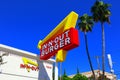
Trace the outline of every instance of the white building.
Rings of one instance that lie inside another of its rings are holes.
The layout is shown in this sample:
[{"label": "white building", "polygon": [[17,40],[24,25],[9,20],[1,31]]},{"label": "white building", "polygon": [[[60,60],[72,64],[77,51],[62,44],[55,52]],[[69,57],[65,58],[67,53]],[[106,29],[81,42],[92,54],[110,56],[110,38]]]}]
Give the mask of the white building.
[{"label": "white building", "polygon": [[[15,48],[0,44],[0,80],[52,80],[52,77],[53,63],[56,61],[52,59],[46,60],[48,61],[43,61],[39,59],[39,56],[34,53],[29,52],[21,50]],[[55,70],[55,71],[56,77],[55,75],[55,80],[58,80],[58,70],[56,65]]]}]

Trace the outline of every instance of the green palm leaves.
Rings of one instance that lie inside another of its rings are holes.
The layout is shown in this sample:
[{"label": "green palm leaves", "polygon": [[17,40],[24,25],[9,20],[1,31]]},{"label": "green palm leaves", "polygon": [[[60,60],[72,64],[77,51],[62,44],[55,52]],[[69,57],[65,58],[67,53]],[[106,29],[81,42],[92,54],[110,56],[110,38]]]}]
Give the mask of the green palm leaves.
[{"label": "green palm leaves", "polygon": [[78,24],[79,29],[83,32],[85,32],[92,31],[93,23],[94,25],[93,18],[92,17],[87,15],[87,14],[82,15],[84,16],[79,17],[79,21],[80,21]]},{"label": "green palm leaves", "polygon": [[109,17],[111,14],[110,9],[109,11],[109,7],[112,5],[108,4],[107,4],[102,1],[96,1],[93,6],[92,5],[91,12],[92,12],[94,21],[96,22],[100,21],[101,23],[105,22],[110,23],[110,21]]}]

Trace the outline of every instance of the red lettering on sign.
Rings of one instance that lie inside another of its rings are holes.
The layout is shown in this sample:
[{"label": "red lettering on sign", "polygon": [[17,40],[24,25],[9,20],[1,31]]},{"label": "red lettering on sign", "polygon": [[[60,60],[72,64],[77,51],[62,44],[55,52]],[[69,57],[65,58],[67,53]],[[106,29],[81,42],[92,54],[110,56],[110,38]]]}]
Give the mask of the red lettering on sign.
[{"label": "red lettering on sign", "polygon": [[50,66],[45,66],[49,69],[52,69],[52,67]]},{"label": "red lettering on sign", "polygon": [[79,46],[78,32],[79,31],[74,28],[69,28],[71,29],[67,30],[61,34],[57,35],[58,36],[53,37],[44,43],[43,44],[42,46],[41,44],[41,49],[40,50],[41,54],[40,55],[40,59],[46,60],[53,56],[57,53],[57,51],[61,49],[66,50],[66,51],[74,48],[78,46]]},{"label": "red lettering on sign", "polygon": [[20,64],[20,68],[24,68],[29,69],[36,71],[40,70],[39,69],[38,67],[34,66],[32,66],[24,64]]}]

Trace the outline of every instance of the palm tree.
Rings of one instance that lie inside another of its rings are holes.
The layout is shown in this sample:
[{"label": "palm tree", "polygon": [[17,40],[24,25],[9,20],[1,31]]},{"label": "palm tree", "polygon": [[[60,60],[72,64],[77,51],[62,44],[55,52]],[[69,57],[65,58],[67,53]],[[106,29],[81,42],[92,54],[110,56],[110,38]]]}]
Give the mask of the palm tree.
[{"label": "palm tree", "polygon": [[84,32],[85,42],[86,46],[86,50],[89,62],[90,66],[91,69],[94,77],[94,80],[95,80],[95,75],[94,70],[92,66],[92,62],[91,61],[89,52],[88,47],[87,36],[87,32],[92,31],[92,28],[94,23],[93,22],[93,18],[92,17],[87,15],[87,14],[82,15],[84,16],[79,17],[80,22],[78,22],[78,26],[81,31]]},{"label": "palm tree", "polygon": [[105,21],[106,22],[110,24],[110,19],[109,18],[111,14],[110,9],[109,11],[110,4],[105,3],[102,1],[97,0],[91,8],[92,15],[95,22],[99,22],[100,20],[102,31],[102,67],[103,75],[102,80],[104,80],[105,68],[105,39],[104,26]]}]

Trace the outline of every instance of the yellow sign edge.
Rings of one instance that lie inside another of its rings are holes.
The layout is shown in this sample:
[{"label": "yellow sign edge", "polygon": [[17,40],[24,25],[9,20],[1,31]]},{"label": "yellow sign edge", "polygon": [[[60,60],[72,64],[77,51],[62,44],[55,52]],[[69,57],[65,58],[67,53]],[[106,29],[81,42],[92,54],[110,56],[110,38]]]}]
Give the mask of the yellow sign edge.
[{"label": "yellow sign edge", "polygon": [[54,35],[56,35],[56,32],[57,34],[59,30],[62,29],[64,30],[62,32],[66,30],[71,28],[75,28],[77,19],[78,19],[78,14],[73,11],[69,14],[69,15],[62,20],[51,32],[44,38],[45,39],[41,41],[41,39],[38,44],[38,48],[40,49],[42,44],[46,42],[48,40]]}]

